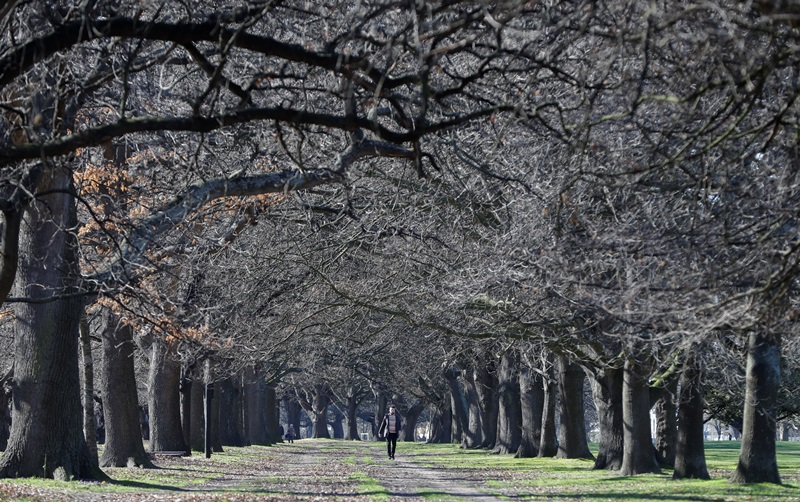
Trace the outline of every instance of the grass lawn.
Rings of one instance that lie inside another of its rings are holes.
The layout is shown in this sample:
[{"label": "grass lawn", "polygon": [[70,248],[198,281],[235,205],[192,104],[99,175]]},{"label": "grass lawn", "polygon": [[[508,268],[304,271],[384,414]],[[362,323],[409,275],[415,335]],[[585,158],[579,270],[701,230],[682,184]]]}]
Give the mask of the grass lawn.
[{"label": "grass lawn", "polygon": [[[705,444],[707,465],[712,479],[708,481],[690,480],[671,480],[672,471],[665,469],[662,474],[623,477],[612,471],[592,471],[593,461],[548,459],[516,459],[510,456],[489,455],[484,451],[464,451],[445,445],[424,445],[409,452],[419,463],[431,466],[445,466],[459,470],[472,479],[483,477],[497,495],[520,500],[660,500],[683,501],[718,500],[732,501],[761,500],[800,501],[800,442],[777,442],[779,469],[783,485],[763,484],[737,485],[727,481],[737,465],[740,441],[712,441]],[[591,445],[594,454],[597,445]]]},{"label": "grass lawn", "polygon": [[[698,501],[702,500],[737,501],[755,500],[800,501],[800,443],[779,442],[777,446],[782,485],[761,484],[737,485],[729,483],[728,479],[737,462],[740,443],[734,441],[706,442],[706,457],[712,481],[681,480],[673,482],[669,469],[659,475],[620,476],[612,471],[592,471],[592,460],[516,459],[509,455],[495,455],[483,450],[463,450],[454,445],[398,444],[398,464],[385,460],[383,443],[333,440],[303,440],[291,445],[284,444],[271,447],[228,448],[206,460],[200,452],[189,458],[156,458],[159,469],[115,468],[105,470],[114,480],[106,483],[66,482],[37,479],[0,480],[0,500],[27,500],[32,501],[62,499],[83,500],[111,499],[136,500],[253,500],[261,497],[272,500],[313,500],[328,499],[351,500],[467,500],[454,495],[465,485],[502,500],[641,500]],[[432,491],[412,475],[402,481],[409,487],[420,486],[413,498],[397,497],[397,479],[391,480],[394,465],[404,466],[419,474],[435,472],[454,489],[447,491],[447,484]],[[395,483],[394,492],[387,484]]]}]

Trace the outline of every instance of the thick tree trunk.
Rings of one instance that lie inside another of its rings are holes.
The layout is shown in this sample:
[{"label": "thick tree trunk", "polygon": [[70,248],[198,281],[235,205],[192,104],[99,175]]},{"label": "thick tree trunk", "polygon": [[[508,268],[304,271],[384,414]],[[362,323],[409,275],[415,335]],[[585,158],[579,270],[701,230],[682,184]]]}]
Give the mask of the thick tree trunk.
[{"label": "thick tree trunk", "polygon": [[742,442],[738,465],[730,481],[738,483],[755,483],[760,482],[781,483],[776,460],[776,447],[775,443],[776,425],[775,408],[778,388],[780,384],[780,370],[781,340],[779,335],[756,333],[751,333],[748,338],[747,367]]},{"label": "thick tree trunk", "polygon": [[180,387],[181,374],[180,365],[173,357],[172,351],[158,341],[154,341],[151,350],[150,366],[148,378],[148,405],[150,420],[150,451],[186,451],[187,446],[184,440],[181,424]]},{"label": "thick tree trunk", "polygon": [[270,444],[274,444],[282,441],[280,430],[280,408],[276,390],[274,385],[267,385],[265,391],[266,398],[268,439]]},{"label": "thick tree trunk", "polygon": [[625,363],[624,369],[622,402],[623,408],[623,442],[623,463],[619,474],[626,476],[647,473],[661,473],[656,459],[651,437],[650,410],[650,391],[643,365],[630,355]]},{"label": "thick tree trunk", "polygon": [[248,440],[249,444],[262,445],[270,445],[268,432],[267,413],[266,384],[264,380],[262,371],[257,368],[249,367],[245,373],[245,391]]},{"label": "thick tree trunk", "polygon": [[222,445],[235,446],[244,446],[244,442],[240,426],[242,413],[241,404],[242,394],[238,384],[239,379],[234,377],[229,377],[217,383],[215,397],[219,407],[219,421],[220,441]]},{"label": "thick tree trunk", "polygon": [[346,425],[344,437],[345,440],[360,440],[360,437],[358,433],[357,422],[357,412],[360,401],[355,394],[354,390],[350,389],[347,396],[346,421]]},{"label": "thick tree trunk", "polygon": [[418,400],[409,408],[405,410],[403,415],[401,415],[403,422],[400,436],[398,438],[399,441],[415,442],[415,435],[416,425],[420,415],[424,409],[424,404]]},{"label": "thick tree trunk", "polygon": [[434,407],[431,412],[431,426],[429,430],[429,434],[427,440],[428,443],[450,443],[453,439],[453,429],[452,431],[453,415],[450,403],[451,396],[447,395],[444,400]]},{"label": "thick tree trunk", "polygon": [[558,444],[556,434],[556,419],[557,387],[555,375],[554,356],[550,353],[545,360],[544,375],[544,399],[542,421],[542,432],[538,457],[543,458],[554,457],[558,451]]},{"label": "thick tree trunk", "polygon": [[540,374],[531,367],[524,365],[520,370],[519,376],[521,403],[522,429],[520,445],[516,453],[516,458],[532,458],[538,455],[541,440],[542,418],[544,403],[544,397],[543,380]]},{"label": "thick tree trunk", "polygon": [[677,392],[678,382],[678,378],[670,378],[666,383],[661,395],[655,404],[654,409],[656,420],[656,429],[655,446],[658,460],[661,466],[670,468],[674,467],[675,461],[675,449],[677,441],[677,412],[675,400],[675,395]]},{"label": "thick tree trunk", "polygon": [[698,368],[696,360],[692,353],[689,353],[680,379],[680,392],[678,404],[678,427],[675,462],[673,475],[674,479],[696,478],[701,479],[710,479],[706,464],[704,452],[704,437],[703,430],[704,426],[703,413],[704,408],[701,372]]},{"label": "thick tree trunk", "polygon": [[[80,333],[81,358],[83,374],[82,404],[83,408],[83,425],[84,435],[91,458],[93,464],[99,467],[96,424],[94,410],[94,366],[88,320],[84,309],[81,317],[79,333]],[[3,413],[5,413],[5,408],[3,408]]]},{"label": "thick tree trunk", "polygon": [[494,452],[500,454],[516,453],[521,441],[521,431],[522,421],[520,407],[520,392],[516,364],[516,356],[512,350],[508,350],[502,355],[498,375],[498,386],[499,410],[497,424],[497,435]]},{"label": "thick tree trunk", "polygon": [[595,459],[588,447],[584,411],[584,388],[585,374],[582,368],[564,356],[558,356],[559,368],[559,377],[558,381],[560,398],[561,418],[559,430],[559,440],[557,458],[576,458]]},{"label": "thick tree trunk", "polygon": [[344,428],[343,424],[344,420],[344,416],[335,406],[329,409],[333,418],[330,422],[331,429],[333,433],[333,439],[344,439]]},{"label": "thick tree trunk", "polygon": [[36,187],[38,193],[50,192],[37,198],[24,211],[19,243],[19,259],[14,295],[44,301],[15,304],[14,360],[15,364],[12,391],[12,423],[8,445],[0,461],[0,477],[43,477],[67,480],[101,478],[105,476],[94,463],[84,438],[78,363],[79,325],[83,307],[81,297],[77,295],[79,271],[76,236],[72,233],[77,225],[75,202],[69,194],[74,190],[69,173],[61,169],[53,169]]},{"label": "thick tree trunk", "polygon": [[[330,439],[330,433],[327,426],[328,424],[327,420],[328,408],[330,404],[330,397],[326,391],[317,391],[310,403],[306,402],[301,402],[306,412],[311,414],[311,418],[313,423],[312,438],[323,438]],[[376,415],[376,419],[379,423],[383,415]]]},{"label": "thick tree trunk", "polygon": [[465,394],[459,382],[457,369],[449,368],[444,371],[444,377],[448,384],[450,391],[450,408],[452,413],[451,432],[451,442],[458,444],[462,443],[462,438],[468,428],[469,412]]},{"label": "thick tree trunk", "polygon": [[499,401],[498,390],[498,379],[495,371],[496,367],[495,359],[488,354],[484,354],[474,370],[474,382],[479,402],[481,417],[480,421],[481,427],[480,437],[482,438],[481,447],[489,449],[493,449],[497,441],[498,429]]},{"label": "thick tree trunk", "polygon": [[192,450],[200,452],[205,451],[205,404],[204,400],[205,388],[204,381],[197,375],[195,375],[190,388],[191,395],[190,404],[190,413],[189,418],[190,424],[190,445]]},{"label": "thick tree trunk", "polygon": [[606,367],[595,372],[590,381],[592,387],[594,400],[597,411],[599,426],[599,441],[598,452],[593,469],[600,469],[617,470],[621,469],[624,454],[622,394],[623,388],[623,370],[618,368]]},{"label": "thick tree trunk", "polygon": [[102,334],[102,345],[103,355],[102,364],[104,409],[106,432],[106,442],[99,464],[104,467],[153,467],[144,447],[140,433],[137,388],[135,379],[134,358],[133,328],[122,322],[111,310],[103,309],[104,328]]},{"label": "thick tree trunk", "polygon": [[483,446],[483,433],[485,429],[482,426],[483,413],[482,412],[478,393],[476,387],[475,374],[471,368],[467,368],[462,371],[463,379],[462,378],[467,404],[468,416],[467,427],[464,431],[461,447],[469,449],[476,448]]}]

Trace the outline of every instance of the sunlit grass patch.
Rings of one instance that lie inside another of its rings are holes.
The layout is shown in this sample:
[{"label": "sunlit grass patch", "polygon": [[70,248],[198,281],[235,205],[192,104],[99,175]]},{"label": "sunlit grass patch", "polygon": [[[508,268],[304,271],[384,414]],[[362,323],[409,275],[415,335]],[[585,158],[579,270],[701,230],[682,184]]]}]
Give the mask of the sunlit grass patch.
[{"label": "sunlit grass patch", "polygon": [[381,485],[379,481],[363,473],[359,472],[351,475],[351,480],[357,484],[357,490],[360,495],[369,497],[372,500],[388,500],[390,495],[386,489]]}]

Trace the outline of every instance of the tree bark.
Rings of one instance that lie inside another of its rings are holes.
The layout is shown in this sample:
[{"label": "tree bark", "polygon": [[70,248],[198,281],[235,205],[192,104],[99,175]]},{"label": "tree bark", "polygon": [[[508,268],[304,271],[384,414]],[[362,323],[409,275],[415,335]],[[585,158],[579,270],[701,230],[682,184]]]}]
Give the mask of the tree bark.
[{"label": "tree bark", "polygon": [[282,441],[281,435],[279,430],[280,424],[280,408],[276,390],[274,385],[266,385],[265,389],[266,405],[267,433],[269,444],[274,444]]},{"label": "tree bark", "polygon": [[193,378],[191,387],[190,412],[189,418],[190,422],[190,446],[193,451],[205,452],[205,399],[204,401],[205,386],[204,382],[197,373]]},{"label": "tree bark", "polygon": [[420,401],[416,401],[412,406],[404,410],[404,414],[400,415],[403,421],[402,424],[401,434],[398,438],[399,441],[414,442],[415,440],[415,432],[418,419],[424,408],[424,404]]},{"label": "tree bark", "polygon": [[481,408],[479,397],[476,387],[475,374],[472,368],[467,368],[462,371],[463,378],[462,379],[467,405],[467,427],[464,431],[461,447],[469,449],[481,447],[484,443],[483,438],[484,429],[482,425],[483,414]]},{"label": "tree bark", "polygon": [[360,440],[360,437],[358,433],[357,422],[357,412],[360,401],[355,394],[354,390],[352,388],[348,390],[347,398],[346,419],[346,427],[344,437],[345,440]]},{"label": "tree bark", "polygon": [[329,422],[333,433],[333,439],[344,439],[344,428],[343,424],[344,420],[344,416],[339,409],[335,406],[329,408],[330,413],[332,416],[332,420]]},{"label": "tree bark", "polygon": [[245,382],[244,386],[245,390],[247,426],[249,444],[262,445],[270,445],[268,433],[267,412],[266,385],[262,372],[259,368],[249,367],[245,373]]},{"label": "tree bark", "polygon": [[11,402],[11,393],[10,388],[13,377],[13,365],[9,369],[0,379],[0,451],[4,451],[7,447],[9,436],[10,417],[9,410]]},{"label": "tree bark", "polygon": [[180,397],[180,418],[182,436],[185,447],[185,456],[191,456],[192,452],[191,436],[192,422],[191,424],[192,406],[192,390],[193,384],[191,370],[185,364],[181,366],[181,374],[179,387]]},{"label": "tree bark", "polygon": [[661,473],[656,459],[651,437],[650,413],[650,391],[644,365],[636,359],[634,355],[629,355],[624,366],[622,403],[623,411],[623,462],[619,474],[626,476],[647,473]]},{"label": "tree bark", "polygon": [[532,458],[538,455],[541,440],[542,418],[544,406],[544,397],[543,380],[540,374],[528,365],[523,365],[519,374],[522,427],[520,445],[516,453],[515,458]]},{"label": "tree bark", "polygon": [[215,397],[219,407],[219,421],[220,439],[221,445],[235,446],[237,447],[244,446],[244,442],[240,426],[240,418],[242,413],[241,406],[242,393],[238,385],[238,379],[234,377],[229,377],[217,383]]},{"label": "tree bark", "polygon": [[704,426],[703,413],[704,407],[702,385],[702,374],[697,365],[697,361],[691,351],[687,357],[680,381],[680,391],[678,405],[678,428],[674,471],[672,479],[687,479],[692,478],[710,480],[706,464],[704,452],[704,437],[703,430]]},{"label": "tree bark", "polygon": [[493,449],[497,441],[498,429],[499,399],[498,392],[498,379],[495,370],[496,366],[494,357],[489,354],[483,354],[474,370],[474,381],[479,403],[479,408],[481,416],[480,420],[481,430],[480,435],[482,439],[481,447],[489,449]]},{"label": "tree bark", "polygon": [[327,394],[323,393],[319,393],[314,396],[311,409],[312,411],[313,427],[312,438],[330,438],[330,434],[327,425],[327,410],[330,400]]},{"label": "tree bark", "polygon": [[462,438],[468,428],[469,413],[464,393],[458,379],[458,371],[453,368],[449,368],[444,371],[444,377],[448,384],[450,391],[451,425],[451,441],[458,444],[462,444]]},{"label": "tree bark", "polygon": [[654,411],[656,418],[656,428],[655,447],[659,463],[662,467],[673,468],[675,463],[675,449],[677,441],[677,412],[675,400],[675,395],[677,392],[678,382],[678,378],[669,378],[659,398],[656,402],[654,407]]},{"label": "tree bark", "polygon": [[15,295],[43,301],[15,304],[14,360],[15,364],[12,391],[12,423],[8,445],[0,461],[0,477],[45,477],[65,480],[107,478],[95,465],[84,437],[78,359],[79,324],[83,307],[78,291],[79,266],[76,237],[72,230],[78,225],[71,176],[65,169],[51,169],[35,189],[42,194],[25,209],[19,239],[19,260],[14,288]]},{"label": "tree bark", "polygon": [[599,440],[598,453],[593,469],[600,469],[617,470],[621,469],[624,454],[622,394],[623,388],[623,369],[615,368],[609,366],[595,371],[590,382],[592,386],[594,400],[597,411],[599,426]]},{"label": "tree bark", "polygon": [[513,350],[508,350],[502,355],[498,375],[498,384],[499,410],[497,422],[497,434],[494,452],[500,454],[516,453],[521,441],[521,428],[520,393],[516,367],[517,360]]},{"label": "tree bark", "polygon": [[558,359],[559,367],[559,377],[558,381],[560,398],[561,418],[559,430],[559,437],[557,458],[574,458],[595,459],[588,447],[587,436],[585,427],[584,400],[584,388],[585,374],[582,368],[569,360],[566,356],[560,355]]},{"label": "tree bark", "polygon": [[81,318],[79,331],[80,335],[81,354],[83,375],[83,391],[82,396],[84,436],[88,447],[93,464],[99,467],[99,462],[97,444],[97,434],[94,410],[94,367],[88,319],[84,308]]},{"label": "tree bark", "polygon": [[775,439],[776,429],[776,419],[775,408],[778,388],[780,384],[780,364],[781,340],[779,334],[751,333],[748,338],[747,367],[742,442],[738,464],[730,481],[738,483],[751,483],[764,482],[781,484],[777,465]]},{"label": "tree bark", "polygon": [[102,349],[103,353],[102,364],[104,409],[106,433],[106,442],[100,461],[101,467],[154,467],[145,450],[140,432],[139,419],[138,400],[133,357],[134,353],[133,328],[121,321],[118,316],[108,309],[104,309],[103,314],[104,325],[102,333]]},{"label": "tree bark", "polygon": [[557,389],[552,354],[549,354],[545,363],[544,388],[544,399],[542,421],[542,432],[538,457],[545,458],[554,457],[558,452],[558,444],[556,434],[556,426],[555,422],[556,416]]},{"label": "tree bark", "polygon": [[186,451],[187,446],[184,440],[181,424],[180,394],[180,365],[173,357],[172,349],[165,346],[159,341],[153,341],[151,349],[150,367],[148,378],[148,405],[150,420],[150,451]]},{"label": "tree bark", "polygon": [[428,443],[449,443],[453,441],[453,428],[452,430],[453,419],[450,401],[452,397],[448,394],[443,401],[434,406],[431,412],[431,426],[429,430],[429,434],[427,440]]}]

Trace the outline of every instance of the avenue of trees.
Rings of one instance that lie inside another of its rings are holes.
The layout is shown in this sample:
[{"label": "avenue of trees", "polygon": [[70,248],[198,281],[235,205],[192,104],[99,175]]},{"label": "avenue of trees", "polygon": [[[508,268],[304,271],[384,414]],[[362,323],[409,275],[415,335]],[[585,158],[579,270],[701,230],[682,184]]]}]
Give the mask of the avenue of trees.
[{"label": "avenue of trees", "polygon": [[[794,418],[798,368],[800,168],[800,10],[794,2],[722,0],[708,2],[555,0],[449,1],[265,1],[10,0],[0,6],[0,209],[2,213],[0,279],[3,411],[0,477],[102,478],[104,466],[152,466],[142,436],[151,451],[183,452],[280,441],[281,408],[289,423],[299,424],[302,409],[313,421],[313,436],[358,438],[357,420],[379,420],[389,401],[396,403],[413,441],[413,425],[424,412],[430,419],[430,439],[524,457],[590,458],[584,410],[595,408],[600,447],[593,466],[630,475],[674,468],[674,478],[706,478],[702,425],[712,415],[737,428],[743,444],[733,482],[781,482],[774,454],[777,423]],[[106,444],[98,459],[94,409],[102,409]],[[659,424],[651,434],[651,410]]]}]

